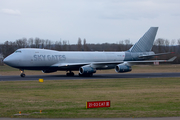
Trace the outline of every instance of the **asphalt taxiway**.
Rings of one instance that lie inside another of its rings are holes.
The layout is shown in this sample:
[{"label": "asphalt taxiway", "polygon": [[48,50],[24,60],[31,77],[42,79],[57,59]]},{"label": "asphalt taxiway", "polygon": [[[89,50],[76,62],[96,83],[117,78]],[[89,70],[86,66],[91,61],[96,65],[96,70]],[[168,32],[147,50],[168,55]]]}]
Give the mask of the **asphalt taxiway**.
[{"label": "asphalt taxiway", "polygon": [[127,73],[123,74],[95,74],[91,77],[81,77],[77,75],[76,75],[72,77],[71,77],[64,75],[46,75],[48,74],[40,75],[27,75],[27,76],[23,78],[19,76],[15,75],[17,76],[0,76],[0,81],[19,81],[23,80],[21,81],[32,80],[39,80],[37,79],[41,78],[45,80],[71,80],[88,79],[108,79],[117,78],[121,79],[126,78],[154,78],[165,77],[163,78],[170,77],[180,77],[180,73]]}]

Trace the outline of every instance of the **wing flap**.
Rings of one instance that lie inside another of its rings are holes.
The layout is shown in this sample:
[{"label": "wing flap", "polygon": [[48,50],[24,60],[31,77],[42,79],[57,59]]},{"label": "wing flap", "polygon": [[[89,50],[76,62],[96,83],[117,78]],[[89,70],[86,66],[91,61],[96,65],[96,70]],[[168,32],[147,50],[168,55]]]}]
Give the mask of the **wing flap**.
[{"label": "wing flap", "polygon": [[65,67],[74,66],[78,66],[91,65],[102,65],[115,64],[119,64],[125,62],[123,61],[112,61],[110,62],[94,62],[80,63],[58,63],[51,66],[54,67]]},{"label": "wing flap", "polygon": [[125,61],[126,65],[130,66],[143,63],[148,63],[161,62],[172,62],[178,57],[175,56],[173,57],[168,60],[154,60],[140,61]]},{"label": "wing flap", "polygon": [[138,57],[140,58],[151,57],[155,56],[159,56],[169,54],[173,54],[175,52],[169,52],[165,53],[161,53],[149,55],[142,55]]},{"label": "wing flap", "polygon": [[152,60],[138,61],[126,61],[124,62],[135,63],[146,63],[150,62],[148,63],[155,62],[172,62],[178,57],[175,56],[173,57],[168,60]]}]

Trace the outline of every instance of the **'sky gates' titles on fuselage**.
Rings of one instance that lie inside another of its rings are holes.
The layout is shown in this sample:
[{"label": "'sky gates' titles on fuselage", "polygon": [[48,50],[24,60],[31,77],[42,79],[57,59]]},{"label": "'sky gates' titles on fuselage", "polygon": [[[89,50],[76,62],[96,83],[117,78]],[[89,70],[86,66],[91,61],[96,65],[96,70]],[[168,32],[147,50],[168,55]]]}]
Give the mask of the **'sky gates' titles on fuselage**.
[{"label": "'sky gates' titles on fuselage", "polygon": [[66,60],[66,56],[64,55],[34,55],[33,57],[34,59],[32,60],[37,61],[65,61]]}]

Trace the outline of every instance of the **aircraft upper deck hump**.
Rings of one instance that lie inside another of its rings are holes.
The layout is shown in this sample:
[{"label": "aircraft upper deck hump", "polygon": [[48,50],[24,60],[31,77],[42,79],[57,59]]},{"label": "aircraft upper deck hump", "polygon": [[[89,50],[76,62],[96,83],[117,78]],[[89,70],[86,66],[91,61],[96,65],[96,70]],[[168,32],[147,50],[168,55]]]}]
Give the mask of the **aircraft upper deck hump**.
[{"label": "aircraft upper deck hump", "polygon": [[153,41],[154,43],[155,38],[158,28],[159,27],[151,27],[139,40],[139,41],[132,46],[129,50],[131,52],[150,52],[153,46]]}]

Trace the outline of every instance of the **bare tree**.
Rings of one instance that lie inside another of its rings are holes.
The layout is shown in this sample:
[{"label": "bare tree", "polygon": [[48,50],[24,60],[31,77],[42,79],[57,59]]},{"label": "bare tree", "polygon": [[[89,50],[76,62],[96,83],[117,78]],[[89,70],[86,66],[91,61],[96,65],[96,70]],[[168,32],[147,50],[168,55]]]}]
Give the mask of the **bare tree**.
[{"label": "bare tree", "polygon": [[51,44],[52,46],[53,42],[49,40],[48,43],[48,49],[51,49]]},{"label": "bare tree", "polygon": [[170,43],[169,40],[165,39],[167,40],[165,40],[166,52],[169,52],[169,49],[170,45],[169,47]]},{"label": "bare tree", "polygon": [[41,39],[37,38],[35,38],[35,46],[36,48],[40,48]]},{"label": "bare tree", "polygon": [[45,40],[42,39],[41,42],[41,48],[44,48],[45,46]]},{"label": "bare tree", "polygon": [[27,41],[27,39],[25,38],[21,38],[23,39],[19,39],[15,41],[15,44],[17,48],[26,48],[28,44]]},{"label": "bare tree", "polygon": [[161,38],[159,38],[155,40],[154,45],[156,45],[158,48],[158,53],[164,52],[163,51],[163,47],[165,44],[165,40]]},{"label": "bare tree", "polygon": [[178,39],[177,42],[178,45],[180,45],[180,39]]},{"label": "bare tree", "polygon": [[78,40],[77,47],[78,51],[82,51],[82,49],[81,38],[78,38]]},{"label": "bare tree", "polygon": [[128,39],[124,40],[125,46],[125,50],[128,50],[130,45],[130,41],[131,40]]},{"label": "bare tree", "polygon": [[69,40],[67,42],[67,49],[68,51],[72,48],[71,47]]},{"label": "bare tree", "polygon": [[55,44],[55,50],[61,51],[63,49],[61,48],[62,44],[61,41],[56,41]]},{"label": "bare tree", "polygon": [[86,43],[86,39],[84,39],[83,42],[83,47],[84,49],[82,50],[87,51],[89,50],[87,44]]},{"label": "bare tree", "polygon": [[175,46],[175,41],[177,40],[173,39],[171,41],[171,51],[174,52],[175,52],[175,47],[174,44]]},{"label": "bare tree", "polygon": [[67,51],[67,41],[65,40],[63,40],[63,51]]},{"label": "bare tree", "polygon": [[3,43],[5,44],[1,47],[3,47],[2,52],[4,57],[6,57],[15,51],[15,47],[13,47],[14,44],[14,46],[16,45],[12,42],[7,41]]},{"label": "bare tree", "polygon": [[33,48],[33,40],[34,42],[33,38],[29,38],[28,41],[28,46],[31,48]]},{"label": "bare tree", "polygon": [[22,39],[19,39],[15,41],[15,43],[18,49],[19,48],[23,48],[23,46]]},{"label": "bare tree", "polygon": [[119,42],[118,47],[118,51],[123,51],[124,49],[124,41],[122,40],[120,41]]},{"label": "bare tree", "polygon": [[44,46],[46,49],[50,49],[51,47],[50,48],[51,42],[51,41],[47,39],[46,41],[45,39]]}]

